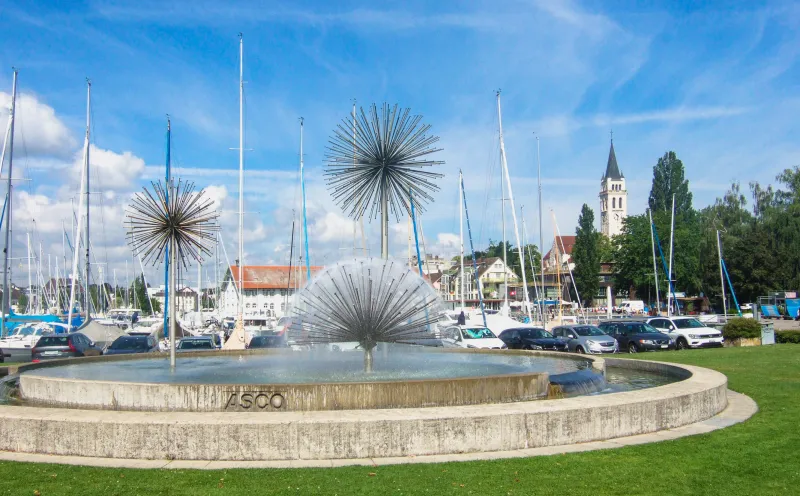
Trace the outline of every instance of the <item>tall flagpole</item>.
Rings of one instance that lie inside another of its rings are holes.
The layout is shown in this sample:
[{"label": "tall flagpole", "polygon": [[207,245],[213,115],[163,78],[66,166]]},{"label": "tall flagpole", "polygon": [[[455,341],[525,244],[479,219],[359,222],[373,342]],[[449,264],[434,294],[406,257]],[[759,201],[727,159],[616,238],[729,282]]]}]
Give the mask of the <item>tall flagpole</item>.
[{"label": "tall flagpole", "polygon": [[674,242],[675,199],[675,197],[673,193],[672,202],[671,222],[670,241],[669,263],[668,276],[669,287],[668,298],[668,309],[667,307],[668,316],[671,316],[672,312],[672,298],[674,291],[672,279],[673,250]]},{"label": "tall flagpole", "polygon": [[[170,285],[170,244],[168,243],[165,249],[165,275],[164,294],[163,323],[163,334],[164,338],[169,338],[169,319]],[[165,191],[166,201],[169,205],[169,197],[171,177],[171,125],[169,116],[167,116],[166,151],[165,181],[166,185]]]},{"label": "tall flagpole", "polygon": [[538,187],[539,228],[539,239],[540,261],[541,286],[542,290],[542,324],[544,328],[546,325],[546,314],[545,310],[546,291],[545,286],[544,263],[543,231],[542,226],[542,197],[541,174],[540,149],[539,137],[536,137],[537,149],[537,165]]}]

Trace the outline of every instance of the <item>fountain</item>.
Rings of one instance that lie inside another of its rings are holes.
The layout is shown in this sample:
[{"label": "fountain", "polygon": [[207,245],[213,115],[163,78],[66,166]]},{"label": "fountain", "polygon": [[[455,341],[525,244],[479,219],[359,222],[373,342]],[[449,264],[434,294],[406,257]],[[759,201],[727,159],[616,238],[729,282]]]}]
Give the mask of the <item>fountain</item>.
[{"label": "fountain", "polygon": [[325,268],[296,296],[293,311],[294,316],[290,330],[297,343],[312,343],[357,342],[364,353],[364,372],[372,372],[373,350],[379,342],[393,343],[406,342],[434,337],[432,329],[444,308],[435,290],[418,275],[396,261],[368,258],[342,262]]},{"label": "fountain", "polygon": [[[19,375],[19,404],[0,404],[0,450],[51,455],[139,459],[319,462],[329,460],[504,452],[618,438],[662,430],[708,419],[727,407],[727,380],[722,374],[696,367],[538,351],[435,348],[410,344],[430,337],[442,307],[436,293],[420,276],[388,258],[388,215],[409,209],[411,196],[427,201],[437,174],[421,169],[441,163],[424,159],[437,138],[425,136],[429,126],[419,126],[420,118],[384,105],[379,115],[376,106],[338,127],[329,147],[329,184],[338,203],[358,220],[367,212],[381,219],[381,259],[365,258],[344,261],[327,267],[295,297],[290,336],[300,350],[247,350],[166,354],[101,356],[10,366],[6,372]],[[172,259],[199,258],[207,249],[207,236],[218,228],[206,201],[169,185],[138,196],[131,213],[130,243],[156,264],[168,244]],[[344,342],[355,342],[359,351],[349,351]]]}]

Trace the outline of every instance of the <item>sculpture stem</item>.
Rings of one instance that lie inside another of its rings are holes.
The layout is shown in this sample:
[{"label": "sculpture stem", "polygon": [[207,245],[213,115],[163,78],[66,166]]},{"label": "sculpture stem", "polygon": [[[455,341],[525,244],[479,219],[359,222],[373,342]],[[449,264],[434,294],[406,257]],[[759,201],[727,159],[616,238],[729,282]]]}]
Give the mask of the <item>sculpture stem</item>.
[{"label": "sculpture stem", "polygon": [[371,373],[373,369],[373,353],[374,347],[364,348],[364,373]]}]

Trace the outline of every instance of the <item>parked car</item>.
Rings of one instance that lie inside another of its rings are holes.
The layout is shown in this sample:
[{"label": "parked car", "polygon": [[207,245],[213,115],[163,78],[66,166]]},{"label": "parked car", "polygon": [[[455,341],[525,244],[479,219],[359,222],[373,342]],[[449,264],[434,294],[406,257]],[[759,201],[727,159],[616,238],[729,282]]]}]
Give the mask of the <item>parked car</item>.
[{"label": "parked car", "polygon": [[614,338],[606,334],[596,326],[588,325],[572,325],[568,326],[561,326],[554,328],[552,332],[555,337],[568,340],[568,347],[569,351],[580,353],[598,354],[605,353],[614,353],[618,351],[618,343]]},{"label": "parked car", "polygon": [[199,351],[208,350],[217,350],[212,339],[206,336],[202,336],[200,337],[188,337],[180,339],[177,344],[176,349],[177,352]]},{"label": "parked car", "polygon": [[284,348],[288,347],[285,334],[280,335],[262,335],[254,336],[246,346],[247,349],[270,348]]},{"label": "parked car", "polygon": [[619,307],[619,311],[624,314],[629,315],[637,313],[644,313],[645,309],[644,301],[640,300],[625,300],[620,303]]},{"label": "parked car", "polygon": [[128,336],[122,336],[116,339],[106,350],[105,355],[130,354],[156,352],[160,351],[155,337],[149,335],[145,336],[137,335],[130,335]]},{"label": "parked car", "polygon": [[540,350],[567,351],[568,347],[568,343],[566,339],[556,338],[549,332],[541,328],[536,328],[529,327],[525,328],[518,328],[506,329],[499,334],[498,338],[504,342],[509,349]]},{"label": "parked car", "polygon": [[506,344],[502,341],[489,329],[482,326],[456,325],[446,327],[441,333],[443,346],[448,347],[474,348],[489,349],[507,349]]},{"label": "parked car", "polygon": [[98,356],[103,354],[102,349],[98,347],[87,337],[81,333],[76,332],[65,335],[54,335],[44,336],[40,338],[31,350],[32,358],[32,362],[39,362],[43,360],[74,357],[93,356]]},{"label": "parked car", "polygon": [[617,340],[619,349],[631,353],[636,353],[642,351],[658,351],[674,349],[675,345],[673,340],[669,336],[662,333],[646,323],[641,321],[610,321],[601,323],[598,327],[604,332]]},{"label": "parked car", "polygon": [[719,330],[707,326],[694,317],[688,316],[678,317],[657,317],[648,319],[647,323],[661,332],[668,334],[675,341],[677,349],[716,347],[722,347],[724,344],[724,337]]}]

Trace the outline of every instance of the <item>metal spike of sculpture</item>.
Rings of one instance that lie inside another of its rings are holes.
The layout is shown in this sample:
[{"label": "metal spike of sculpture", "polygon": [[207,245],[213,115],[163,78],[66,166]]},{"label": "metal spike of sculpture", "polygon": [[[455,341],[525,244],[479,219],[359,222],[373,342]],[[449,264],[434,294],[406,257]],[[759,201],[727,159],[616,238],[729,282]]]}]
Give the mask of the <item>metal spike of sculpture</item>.
[{"label": "metal spike of sculpture", "polygon": [[439,189],[433,181],[442,176],[425,168],[445,163],[425,158],[430,154],[442,150],[432,147],[440,138],[426,134],[432,126],[420,124],[422,117],[410,115],[410,109],[398,109],[397,105],[391,107],[384,102],[379,113],[376,105],[372,104],[368,116],[363,109],[352,120],[344,119],[334,130],[327,148],[328,168],[326,172],[328,186],[336,203],[350,216],[357,220],[367,214],[372,218],[381,218],[381,256],[388,259],[388,219],[390,210],[398,220],[403,210],[410,215],[409,190],[417,200],[417,208],[424,211],[424,203],[433,201],[431,194]]},{"label": "metal spike of sculpture", "polygon": [[392,343],[433,337],[432,328],[443,309],[441,301],[433,287],[403,264],[398,262],[373,258],[360,258],[342,262],[326,267],[301,291],[295,296],[290,333],[297,343],[358,342],[364,351],[365,371],[369,372],[372,368],[372,351],[378,342]]},{"label": "metal spike of sculpture", "polygon": [[188,258],[202,263],[204,256],[211,256],[215,235],[219,228],[216,222],[218,215],[214,208],[213,201],[206,196],[203,191],[195,192],[193,182],[171,181],[167,184],[160,182],[152,183],[153,191],[144,188],[142,192],[135,194],[126,212],[129,222],[129,229],[127,233],[128,244],[135,253],[140,253],[146,263],[154,265],[160,264],[164,259],[165,249],[169,247],[170,260],[169,295],[170,308],[163,311],[169,312],[170,364],[175,367],[176,316],[175,305],[176,265],[179,261],[186,269]]}]

